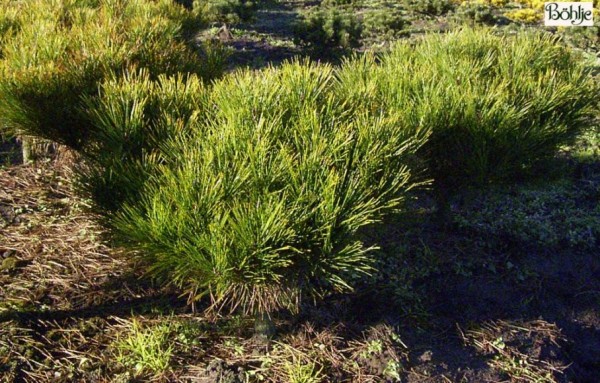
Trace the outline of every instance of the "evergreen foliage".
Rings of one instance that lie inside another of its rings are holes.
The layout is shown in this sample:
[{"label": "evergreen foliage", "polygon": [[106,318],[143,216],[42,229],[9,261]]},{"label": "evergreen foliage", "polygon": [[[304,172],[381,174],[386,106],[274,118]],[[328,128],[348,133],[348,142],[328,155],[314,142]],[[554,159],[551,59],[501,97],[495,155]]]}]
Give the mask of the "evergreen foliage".
[{"label": "evergreen foliage", "polygon": [[253,18],[255,13],[258,8],[259,4],[258,0],[253,1],[249,0],[193,0],[193,11],[206,22],[222,22],[231,23],[248,22]]},{"label": "evergreen foliage", "polygon": [[466,30],[444,36],[428,36],[415,46],[401,44],[379,58],[368,54],[349,61],[338,71],[328,66],[296,62],[259,72],[238,72],[205,89],[195,77],[153,80],[147,72],[105,83],[98,106],[89,105],[99,132],[96,162],[107,173],[90,173],[87,186],[101,179],[99,190],[115,190],[121,193],[108,218],[116,238],[146,262],[152,275],[182,288],[192,301],[209,295],[216,309],[237,309],[258,315],[282,308],[297,309],[301,296],[318,297],[327,291],[348,289],[355,275],[368,273],[373,261],[358,235],[360,228],[378,221],[386,214],[400,207],[409,190],[421,184],[415,174],[423,161],[428,165],[441,197],[460,188],[510,181],[526,173],[531,166],[554,155],[555,150],[592,122],[597,89],[575,55],[545,35],[497,36],[488,31]]},{"label": "evergreen foliage", "polygon": [[297,62],[259,73],[241,72],[215,84],[210,95],[206,118],[194,120],[192,136],[174,140],[171,162],[167,162],[145,186],[140,200],[128,203],[118,215],[116,226],[119,236],[145,260],[154,274],[180,286],[194,299],[209,294],[216,308],[240,308],[249,313],[269,313],[280,308],[296,309],[303,293],[315,298],[328,290],[344,290],[350,288],[348,281],[356,275],[369,272],[371,263],[369,252],[357,237],[359,228],[380,220],[384,214],[401,207],[408,191],[418,185],[408,164],[411,156],[424,140],[427,132],[409,132],[399,117],[380,115],[366,111],[350,111],[332,94],[333,72],[331,67]]},{"label": "evergreen foliage", "polygon": [[157,166],[169,160],[164,146],[167,141],[184,134],[190,122],[194,120],[206,102],[206,90],[200,79],[194,75],[160,76],[154,81],[147,70],[126,73],[120,77],[115,76],[101,83],[98,96],[84,98],[85,115],[93,128],[82,154],[86,161],[78,170],[79,184],[94,202],[94,208],[98,214],[109,220],[113,213],[118,210],[124,201],[138,198],[141,188]]},{"label": "evergreen foliage", "polygon": [[318,7],[307,12],[295,26],[295,40],[299,43],[303,44],[317,51],[323,51],[324,49],[339,48],[345,49],[358,46],[362,32],[362,28],[361,24],[352,11],[346,11],[335,8]]},{"label": "evergreen foliage", "polygon": [[[400,209],[411,190],[425,184],[421,169],[426,163],[441,198],[461,188],[511,181],[526,174],[535,164],[555,155],[559,146],[569,143],[580,131],[592,125],[600,90],[576,55],[545,34],[496,35],[490,30],[464,30],[442,36],[427,36],[415,44],[401,43],[382,56],[368,54],[349,60],[340,68],[306,62],[293,62],[258,72],[238,71],[208,87],[202,84],[222,63],[219,49],[209,50],[215,57],[199,60],[180,39],[185,17],[194,17],[167,1],[80,0],[19,2],[2,2],[20,7],[17,17],[3,9],[0,33],[4,42],[0,64],[0,115],[4,123],[20,132],[53,139],[80,150],[85,163],[78,168],[79,181],[117,241],[146,263],[152,276],[182,288],[192,302],[208,295],[215,309],[239,309],[262,318],[281,308],[297,310],[302,297],[318,298],[327,292],[348,290],[356,276],[371,273],[373,262],[370,249],[360,241],[360,229],[380,221],[387,214]],[[340,35],[325,37],[325,45],[338,46],[347,40]],[[345,23],[333,21],[334,30]],[[39,20],[34,29],[28,21]]]},{"label": "evergreen foliage", "polygon": [[594,82],[577,54],[561,45],[555,38],[543,33],[524,33],[517,36],[499,36],[488,30],[467,29],[441,36],[430,35],[413,46],[401,42],[388,54],[382,55],[380,64],[371,56],[348,62],[339,73],[338,94],[343,94],[357,108],[380,110],[386,115],[408,110],[409,126],[432,130],[432,135],[420,152],[426,160],[439,191],[445,194],[464,187],[482,186],[492,182],[511,182],[526,175],[534,164],[553,157],[560,146],[572,141],[579,132],[593,124],[598,100],[598,84]]},{"label": "evergreen foliage", "polygon": [[[65,144],[76,149],[81,149],[87,140],[89,125],[85,115],[80,112],[81,97],[97,94],[97,83],[115,73],[119,73],[131,67],[145,68],[151,76],[155,77],[162,73],[171,74],[183,71],[212,76],[217,70],[203,64],[220,64],[219,60],[200,60],[184,40],[185,29],[194,23],[192,14],[169,0],[150,1],[146,0],[34,0],[25,2],[4,0],[0,24],[2,28],[2,59],[0,63],[0,115],[4,123],[13,133],[39,136]],[[212,49],[208,54],[223,54]]]},{"label": "evergreen foliage", "polygon": [[379,36],[394,37],[400,34],[404,28],[411,23],[402,14],[402,12],[391,7],[383,10],[379,10],[367,12],[364,14],[362,22],[365,36],[369,36],[375,38]]}]

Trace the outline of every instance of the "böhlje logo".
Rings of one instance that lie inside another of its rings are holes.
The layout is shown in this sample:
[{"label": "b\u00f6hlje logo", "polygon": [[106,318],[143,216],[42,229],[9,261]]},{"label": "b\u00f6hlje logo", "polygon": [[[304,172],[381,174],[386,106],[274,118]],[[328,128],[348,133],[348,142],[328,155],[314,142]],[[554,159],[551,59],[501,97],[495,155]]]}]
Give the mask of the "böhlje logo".
[{"label": "b\u00f6hlje logo", "polygon": [[546,2],[544,6],[544,20],[546,26],[593,26],[593,2]]}]

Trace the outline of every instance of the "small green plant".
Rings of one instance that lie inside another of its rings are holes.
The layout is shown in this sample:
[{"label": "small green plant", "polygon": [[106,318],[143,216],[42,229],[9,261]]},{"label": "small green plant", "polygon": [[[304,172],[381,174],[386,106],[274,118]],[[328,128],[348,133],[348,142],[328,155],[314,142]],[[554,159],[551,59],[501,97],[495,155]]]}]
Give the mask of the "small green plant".
[{"label": "small green plant", "polygon": [[395,380],[400,379],[400,374],[403,370],[402,361],[406,359],[405,347],[399,337],[389,325],[379,325],[370,329],[363,335],[367,338],[362,341],[355,341],[351,342],[352,358],[353,362],[357,364],[356,368],[360,371],[387,381],[391,379]]},{"label": "small green plant", "polygon": [[370,37],[377,37],[382,36],[393,37],[398,35],[409,23],[402,15],[400,11],[392,9],[383,9],[381,10],[376,10],[365,13],[362,20],[364,32],[364,35]]},{"label": "small green plant", "polygon": [[443,15],[455,9],[456,3],[451,0],[403,0],[406,8],[416,13],[431,16],[438,16]]},{"label": "small green plant", "polygon": [[295,26],[295,38],[297,42],[306,45],[318,51],[329,48],[349,48],[358,46],[360,41],[362,29],[360,22],[353,13],[340,10],[336,8],[318,8],[309,11],[304,15],[302,20]]},{"label": "small green plant", "polygon": [[230,352],[239,357],[241,357],[245,355],[246,351],[243,345],[238,342],[235,338],[231,338],[233,339],[226,339],[223,344],[223,346],[229,350],[230,350]]},{"label": "small green plant", "polygon": [[117,361],[123,365],[134,369],[137,375],[146,373],[157,374],[163,373],[169,369],[171,359],[173,350],[168,340],[171,329],[169,325],[163,323],[152,326],[144,327],[138,320],[133,319],[126,334],[120,335],[113,345]]},{"label": "small green plant", "polygon": [[383,344],[381,340],[377,339],[373,339],[373,340],[368,341],[365,343],[365,347],[363,351],[361,352],[360,356],[364,358],[367,358],[374,354],[378,354],[383,352]]},{"label": "small green plant", "polygon": [[251,21],[258,7],[259,0],[194,0],[193,5],[193,12],[207,22],[218,22],[235,23]]},{"label": "small green plant", "polygon": [[298,360],[291,362],[287,362],[284,364],[284,368],[286,371],[287,377],[287,381],[291,383],[317,383],[321,382],[323,377],[321,375],[322,368],[318,369],[314,362],[303,363]]},{"label": "small green plant", "polygon": [[193,321],[178,321],[171,325],[174,336],[174,341],[178,342],[178,346],[182,351],[187,351],[201,345],[201,338],[206,335],[207,328],[201,324]]}]

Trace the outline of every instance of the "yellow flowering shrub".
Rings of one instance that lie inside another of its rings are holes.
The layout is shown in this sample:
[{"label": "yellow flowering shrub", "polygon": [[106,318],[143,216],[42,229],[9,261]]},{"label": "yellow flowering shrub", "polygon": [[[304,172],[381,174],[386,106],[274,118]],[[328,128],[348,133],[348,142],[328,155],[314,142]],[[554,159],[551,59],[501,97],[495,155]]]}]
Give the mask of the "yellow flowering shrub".
[{"label": "yellow flowering shrub", "polygon": [[505,13],[506,17],[513,21],[522,23],[531,24],[538,23],[542,18],[542,13],[537,10],[529,8],[525,8],[523,9],[519,9],[515,10]]},{"label": "yellow flowering shrub", "polygon": [[526,7],[527,8],[537,10],[542,10],[545,4],[545,0],[517,0],[517,3],[522,5]]},{"label": "yellow flowering shrub", "polygon": [[497,7],[504,7],[507,3],[508,5],[508,0],[460,0],[456,3],[458,3],[465,6],[476,4],[485,5],[491,5]]}]

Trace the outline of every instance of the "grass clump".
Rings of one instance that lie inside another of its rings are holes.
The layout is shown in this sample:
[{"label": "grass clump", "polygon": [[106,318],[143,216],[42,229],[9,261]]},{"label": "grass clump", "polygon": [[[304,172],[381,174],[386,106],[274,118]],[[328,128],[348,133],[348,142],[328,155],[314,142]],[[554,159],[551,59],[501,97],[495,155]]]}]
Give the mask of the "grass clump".
[{"label": "grass clump", "polygon": [[190,127],[194,134],[183,139],[173,139],[171,158],[178,160],[160,167],[152,181],[146,184],[138,202],[128,203],[118,215],[116,227],[120,237],[148,263],[153,274],[182,288],[192,300],[209,295],[215,308],[240,309],[248,314],[271,313],[280,308],[296,310],[302,296],[319,297],[331,290],[348,290],[353,277],[370,272],[371,262],[369,251],[357,237],[359,228],[379,221],[385,214],[401,207],[407,192],[418,185],[409,166],[412,155],[423,142],[427,132],[406,131],[401,120],[361,111],[350,112],[332,95],[333,75],[331,67],[302,63],[291,63],[262,73],[241,72],[215,84],[209,99],[208,117],[195,121]]},{"label": "grass clump", "polygon": [[309,362],[305,364],[297,360],[292,361],[294,362],[289,362],[285,363],[284,367],[286,371],[287,375],[287,381],[291,383],[317,383],[322,381],[321,370],[323,369],[317,369],[315,363]]},{"label": "grass clump", "polygon": [[117,362],[129,368],[133,368],[136,375],[146,374],[148,373],[157,375],[165,372],[169,369],[173,350],[169,343],[169,336],[171,332],[170,326],[166,323],[162,323],[152,326],[143,326],[138,320],[133,319],[129,326],[128,331],[117,339],[113,344]]}]

